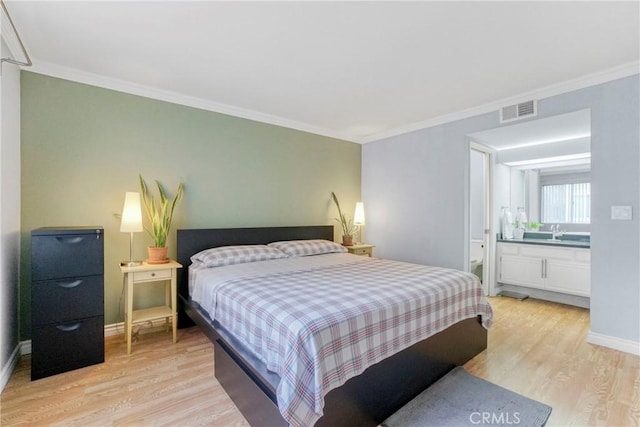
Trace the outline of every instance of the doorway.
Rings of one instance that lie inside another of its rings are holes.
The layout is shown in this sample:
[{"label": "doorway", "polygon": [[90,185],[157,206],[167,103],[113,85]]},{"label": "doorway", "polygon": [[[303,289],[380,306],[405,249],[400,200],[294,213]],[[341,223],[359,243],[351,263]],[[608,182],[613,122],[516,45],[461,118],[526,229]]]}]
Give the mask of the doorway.
[{"label": "doorway", "polygon": [[[498,282],[500,265],[496,253],[497,244],[496,237],[501,232],[507,240],[514,238],[513,229],[510,236],[502,226],[506,223],[500,217],[511,218],[506,224],[517,227],[523,234],[520,238],[527,237],[526,232],[552,235],[551,224],[567,238],[590,240],[590,203],[584,199],[590,196],[588,190],[581,191],[585,183],[590,182],[590,147],[591,125],[590,110],[584,109],[573,112],[486,130],[467,135],[472,144],[469,148],[490,153],[490,180],[491,208],[493,230],[489,236],[485,236],[485,256],[493,256],[493,263],[486,257],[483,263],[483,270],[488,270],[482,279],[490,281],[484,286],[489,295],[495,295],[503,291],[519,292],[537,298],[546,299],[566,304],[588,307],[589,301],[587,297],[537,288],[520,284]],[[478,233],[473,233],[470,214],[469,229],[469,246]],[[564,190],[564,199],[555,197],[554,189]],[[473,185],[473,172],[470,166],[470,189]],[[589,209],[575,210],[575,206],[583,206]],[[468,205],[474,210],[472,199]]]},{"label": "doorway", "polygon": [[492,237],[492,213],[493,199],[492,195],[493,181],[493,152],[490,148],[471,141],[470,146],[469,221],[470,238],[469,257],[469,271],[477,276],[481,282],[486,295],[492,295],[491,282],[491,276],[493,272],[492,248],[494,243]]}]

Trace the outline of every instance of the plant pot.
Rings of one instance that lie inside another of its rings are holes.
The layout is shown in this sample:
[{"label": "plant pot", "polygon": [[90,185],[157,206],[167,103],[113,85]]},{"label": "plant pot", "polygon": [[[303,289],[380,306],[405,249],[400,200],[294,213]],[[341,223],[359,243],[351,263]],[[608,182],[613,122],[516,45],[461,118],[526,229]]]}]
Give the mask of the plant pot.
[{"label": "plant pot", "polygon": [[343,235],[342,237],[343,241],[342,245],[345,246],[353,246],[353,235]]},{"label": "plant pot", "polygon": [[522,228],[517,228],[513,230],[514,239],[518,240],[522,240],[524,236],[525,230]]},{"label": "plant pot", "polygon": [[148,255],[147,264],[159,264],[168,263],[169,261],[167,254],[168,254],[168,247],[160,247],[160,248],[152,246],[148,246]]}]

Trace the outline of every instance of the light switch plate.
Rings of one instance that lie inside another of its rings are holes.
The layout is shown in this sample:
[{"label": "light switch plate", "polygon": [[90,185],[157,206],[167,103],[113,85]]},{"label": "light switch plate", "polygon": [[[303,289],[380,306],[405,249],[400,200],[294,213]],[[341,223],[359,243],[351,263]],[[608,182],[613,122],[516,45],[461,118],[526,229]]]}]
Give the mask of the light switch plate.
[{"label": "light switch plate", "polygon": [[632,206],[611,206],[611,220],[632,220]]}]

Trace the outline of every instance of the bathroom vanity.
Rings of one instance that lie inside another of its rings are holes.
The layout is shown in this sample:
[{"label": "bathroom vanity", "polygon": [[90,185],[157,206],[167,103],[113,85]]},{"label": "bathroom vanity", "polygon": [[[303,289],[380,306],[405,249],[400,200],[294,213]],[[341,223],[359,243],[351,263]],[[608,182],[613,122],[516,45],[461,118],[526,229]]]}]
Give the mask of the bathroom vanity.
[{"label": "bathroom vanity", "polygon": [[[570,304],[585,306],[585,299],[574,300],[561,297],[567,295],[590,298],[590,242],[586,241],[559,240],[538,238],[532,239],[524,239],[520,240],[498,240],[497,250],[498,260],[498,283],[526,288],[531,291],[526,293],[537,298],[547,299]],[[545,291],[536,293],[536,290]]]}]

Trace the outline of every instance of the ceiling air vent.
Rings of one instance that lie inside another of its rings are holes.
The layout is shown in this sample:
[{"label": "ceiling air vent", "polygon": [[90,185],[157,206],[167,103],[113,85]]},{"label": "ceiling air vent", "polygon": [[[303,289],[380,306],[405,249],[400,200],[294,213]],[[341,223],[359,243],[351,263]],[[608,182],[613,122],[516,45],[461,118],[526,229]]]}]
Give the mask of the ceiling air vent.
[{"label": "ceiling air vent", "polygon": [[508,106],[501,108],[500,113],[500,119],[501,123],[517,120],[523,118],[537,116],[537,102],[534,100]]}]

